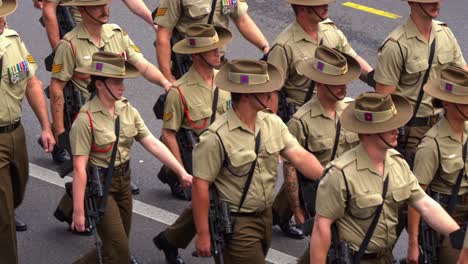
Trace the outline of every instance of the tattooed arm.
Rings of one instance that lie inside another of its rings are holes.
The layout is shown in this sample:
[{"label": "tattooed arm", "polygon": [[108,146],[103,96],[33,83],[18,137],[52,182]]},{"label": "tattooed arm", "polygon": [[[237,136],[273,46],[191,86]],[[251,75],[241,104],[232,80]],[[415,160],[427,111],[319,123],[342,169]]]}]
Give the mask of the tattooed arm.
[{"label": "tattooed arm", "polygon": [[286,189],[291,210],[294,214],[296,224],[303,224],[305,220],[305,212],[301,207],[299,195],[299,184],[296,170],[292,164],[288,162],[284,162],[283,171],[285,178]]},{"label": "tattooed arm", "polygon": [[64,124],[64,116],[63,112],[64,108],[64,99],[63,90],[66,84],[66,82],[53,78],[51,78],[50,89],[50,96],[51,100],[50,104],[52,115],[53,125],[53,133],[56,138],[65,131]]}]

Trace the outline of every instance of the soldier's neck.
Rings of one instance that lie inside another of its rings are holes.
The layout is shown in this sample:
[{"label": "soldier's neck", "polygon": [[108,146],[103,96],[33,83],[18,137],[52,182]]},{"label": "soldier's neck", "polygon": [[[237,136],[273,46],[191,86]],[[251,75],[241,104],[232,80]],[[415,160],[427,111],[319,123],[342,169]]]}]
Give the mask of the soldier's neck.
[{"label": "soldier's neck", "polygon": [[107,97],[103,95],[99,96],[98,94],[98,97],[101,103],[104,107],[109,113],[112,116],[114,116],[115,110],[115,104],[116,100],[112,98],[107,98]]},{"label": "soldier's neck", "polygon": [[214,69],[211,67],[197,63],[192,64],[197,72],[207,85],[209,87],[213,87],[214,83],[213,81],[214,79]]},{"label": "soldier's neck", "polygon": [[249,102],[241,100],[242,101],[239,101],[237,105],[233,105],[233,107],[234,111],[241,122],[251,131],[255,133],[255,127],[257,115],[257,110],[253,108],[253,107]]},{"label": "soldier's neck", "polygon": [[451,115],[446,115],[447,120],[450,126],[453,131],[457,136],[458,139],[463,140],[463,135],[465,128],[465,124],[464,120],[459,119],[455,118]]},{"label": "soldier's neck", "polygon": [[88,33],[93,41],[95,45],[99,46],[101,41],[102,25],[103,24],[98,24],[100,25],[87,21],[83,20],[82,22]]},{"label": "soldier's neck", "polygon": [[304,31],[314,39],[317,41],[318,41],[318,35],[319,27],[319,23],[312,22],[309,20],[301,17],[297,17],[296,21],[297,21]]},{"label": "soldier's neck", "polygon": [[432,18],[431,18],[426,15],[422,16],[415,13],[412,13],[410,16],[412,20],[419,32],[423,35],[425,39],[429,42],[430,40],[432,29]]},{"label": "soldier's neck", "polygon": [[387,155],[387,149],[381,147],[380,144],[376,144],[376,140],[381,140],[377,138],[377,135],[371,135],[370,138],[362,138],[361,141],[362,146],[367,153],[370,160],[374,165],[379,173],[383,176],[385,159]]},{"label": "soldier's neck", "polygon": [[318,90],[317,93],[318,98],[320,102],[320,103],[327,114],[330,118],[335,119],[336,115],[336,110],[338,103],[338,101],[329,99],[329,98],[321,93],[322,92]]}]

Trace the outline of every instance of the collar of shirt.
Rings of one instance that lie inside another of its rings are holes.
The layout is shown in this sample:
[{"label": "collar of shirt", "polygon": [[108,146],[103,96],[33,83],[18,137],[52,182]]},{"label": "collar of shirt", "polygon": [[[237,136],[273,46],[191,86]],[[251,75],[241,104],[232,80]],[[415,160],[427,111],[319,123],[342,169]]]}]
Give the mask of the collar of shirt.
[{"label": "collar of shirt", "polygon": [[[84,25],[83,23],[79,23],[77,26],[77,38],[84,39],[88,39],[89,42],[94,44],[94,42]],[[113,36],[114,32],[111,28],[106,26],[108,24],[106,24],[102,26],[101,38],[101,42],[106,43],[108,43],[109,39]],[[100,46],[100,45],[101,44],[97,45]]]},{"label": "collar of shirt", "polygon": [[[2,34],[1,36],[0,34],[0,56],[3,56],[8,46],[10,46],[12,42],[11,41],[11,40],[7,38],[8,37],[4,35],[6,34]],[[6,30],[5,28],[4,30]]]},{"label": "collar of shirt", "polygon": [[[454,132],[448,121],[444,115],[439,122],[439,137],[441,138],[450,137],[451,139],[456,141],[460,143],[461,145],[461,141],[460,140]],[[468,129],[468,122],[465,122],[465,128],[464,139],[467,135]]]},{"label": "collar of shirt", "polygon": [[[427,43],[426,39],[418,29],[412,19],[409,17],[405,25],[405,29],[406,35],[408,39],[411,38],[415,37],[421,41],[425,43]],[[432,25],[430,41],[431,44],[433,40],[435,35],[435,31],[439,31],[443,30],[439,27],[437,27],[435,22],[433,20]]]},{"label": "collar of shirt", "polygon": [[322,27],[319,23],[318,41],[316,41],[306,32],[304,30],[301,26],[296,20],[292,25],[292,27],[291,29],[293,34],[293,38],[296,43],[301,41],[304,40],[313,43],[317,44],[320,42],[321,34],[320,33],[328,29],[326,27]]},{"label": "collar of shirt", "polygon": [[[233,108],[230,108],[227,113],[227,119],[228,127],[230,131],[240,128],[252,134],[252,131],[245,126],[239,118],[235,112]],[[255,133],[253,134],[257,135],[263,122],[263,119],[268,115],[262,111],[257,112],[257,113],[255,129]]]},{"label": "collar of shirt", "polygon": [[[212,88],[208,87],[208,84],[202,78],[198,72],[195,68],[196,67],[191,67],[187,73],[186,72],[187,84],[188,86],[197,85],[205,88],[211,91],[212,90],[213,90]],[[215,74],[214,76],[216,76],[216,71]]]},{"label": "collar of shirt", "polygon": [[[109,112],[104,106],[99,99],[98,96],[94,96],[94,97],[90,102],[89,112],[93,113],[98,112],[100,112],[107,116],[111,117]],[[126,98],[122,98],[122,99],[115,102],[115,116],[119,116],[121,112],[124,107],[127,106],[127,100]]]},{"label": "collar of shirt", "polygon": [[[324,117],[329,119],[334,120],[328,116],[321,103],[317,95],[314,95],[312,99],[310,113],[311,117],[316,117],[320,115]],[[340,116],[342,112],[346,107],[346,103],[342,100],[341,100],[337,102],[337,105],[335,110],[337,115]]]},{"label": "collar of shirt", "polygon": [[[362,145],[363,144],[359,144],[355,149],[356,161],[357,166],[357,170],[364,170],[366,169],[376,175],[380,177],[382,177],[370,159],[368,154],[367,152]],[[384,165],[384,176],[383,178],[387,177],[390,170],[390,167],[397,163],[390,157],[389,151],[387,151],[387,152]]]}]

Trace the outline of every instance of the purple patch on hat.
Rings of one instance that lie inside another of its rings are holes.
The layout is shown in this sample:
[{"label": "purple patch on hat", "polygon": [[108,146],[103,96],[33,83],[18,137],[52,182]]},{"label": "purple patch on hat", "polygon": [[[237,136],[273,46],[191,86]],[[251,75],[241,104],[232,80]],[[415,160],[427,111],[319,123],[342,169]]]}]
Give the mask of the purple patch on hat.
[{"label": "purple patch on hat", "polygon": [[448,83],[446,83],[445,88],[446,91],[451,92],[453,91],[453,85]]},{"label": "purple patch on hat", "polygon": [[324,67],[324,63],[320,61],[319,61],[317,65],[317,70],[320,70],[318,71],[323,72]]},{"label": "purple patch on hat", "polygon": [[103,67],[103,64],[101,63],[96,63],[96,70],[98,71],[102,71]]},{"label": "purple patch on hat", "polygon": [[365,121],[370,122],[374,121],[373,120],[373,116],[372,113],[365,113],[364,116]]},{"label": "purple patch on hat", "polygon": [[243,84],[249,84],[249,76],[247,75],[241,75],[240,78],[240,83]]},{"label": "purple patch on hat", "polygon": [[196,46],[196,40],[194,39],[189,39],[189,45],[192,46]]}]

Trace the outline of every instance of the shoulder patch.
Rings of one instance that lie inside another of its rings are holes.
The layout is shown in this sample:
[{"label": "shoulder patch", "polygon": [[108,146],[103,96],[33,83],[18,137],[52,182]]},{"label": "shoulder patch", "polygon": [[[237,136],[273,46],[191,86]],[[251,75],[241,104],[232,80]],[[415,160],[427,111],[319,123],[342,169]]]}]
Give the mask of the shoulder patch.
[{"label": "shoulder patch", "polygon": [[167,12],[168,8],[160,8],[158,7],[156,12],[156,16],[158,17],[165,16],[165,15]]},{"label": "shoulder patch", "polygon": [[163,121],[168,121],[172,119],[173,117],[173,112],[169,112],[171,113],[164,113],[163,117]]},{"label": "shoulder patch", "polygon": [[136,52],[139,53],[141,53],[141,52],[140,48],[136,45],[131,45],[132,49]]},{"label": "shoulder patch", "polygon": [[53,64],[52,68],[52,72],[53,74],[62,72],[63,68],[63,64]]},{"label": "shoulder patch", "polygon": [[33,56],[31,55],[27,55],[26,58],[29,64],[30,63],[36,63],[36,62]]}]

